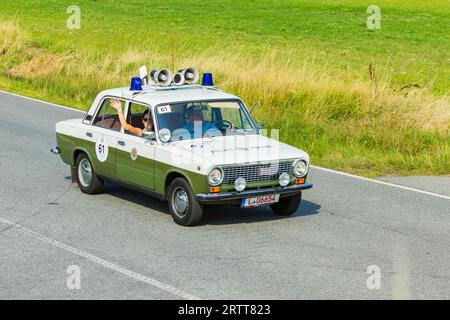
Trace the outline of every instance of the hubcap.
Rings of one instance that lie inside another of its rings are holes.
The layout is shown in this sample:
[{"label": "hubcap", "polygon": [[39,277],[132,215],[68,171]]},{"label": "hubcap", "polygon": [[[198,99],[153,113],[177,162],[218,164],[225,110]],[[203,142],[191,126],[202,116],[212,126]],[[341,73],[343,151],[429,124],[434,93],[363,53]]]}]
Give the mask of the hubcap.
[{"label": "hubcap", "polygon": [[88,160],[87,159],[83,159],[80,163],[78,169],[78,174],[79,180],[82,186],[87,187],[90,185],[92,178],[92,169],[90,164]]},{"label": "hubcap", "polygon": [[189,207],[189,200],[186,191],[181,187],[177,187],[174,191],[173,193],[172,200],[173,207],[175,212],[177,216],[181,218],[185,216]]}]

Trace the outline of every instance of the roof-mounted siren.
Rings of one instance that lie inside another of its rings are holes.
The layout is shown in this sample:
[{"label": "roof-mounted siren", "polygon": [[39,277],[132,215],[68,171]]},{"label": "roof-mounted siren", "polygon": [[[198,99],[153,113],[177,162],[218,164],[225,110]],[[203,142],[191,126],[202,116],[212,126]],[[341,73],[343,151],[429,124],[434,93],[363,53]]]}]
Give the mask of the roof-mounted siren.
[{"label": "roof-mounted siren", "polygon": [[175,74],[173,79],[173,83],[177,86],[183,85],[185,82],[184,76],[179,72]]},{"label": "roof-mounted siren", "polygon": [[148,78],[147,67],[144,65],[139,68],[140,78],[144,86],[148,85]]},{"label": "roof-mounted siren", "polygon": [[150,78],[154,84],[162,86],[168,86],[172,83],[173,79],[173,75],[171,71],[168,69],[162,69],[160,70],[155,70],[151,71],[150,76]]},{"label": "roof-mounted siren", "polygon": [[193,68],[188,68],[186,69],[181,69],[180,71],[179,69],[177,74],[179,74],[181,79],[184,79],[184,83],[181,84],[195,84],[197,83],[199,78],[200,78],[200,74],[199,74],[197,69]]}]

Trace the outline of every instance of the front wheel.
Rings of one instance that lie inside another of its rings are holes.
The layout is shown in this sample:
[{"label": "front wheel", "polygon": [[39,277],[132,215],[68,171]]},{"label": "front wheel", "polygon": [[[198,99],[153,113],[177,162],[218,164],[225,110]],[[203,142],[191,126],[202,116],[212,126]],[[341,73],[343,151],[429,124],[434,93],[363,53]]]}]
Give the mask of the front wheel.
[{"label": "front wheel", "polygon": [[197,225],[200,221],[203,215],[203,207],[197,200],[189,184],[185,179],[180,177],[173,180],[168,189],[168,201],[169,209],[171,213],[173,219],[177,224],[185,226],[192,226]]},{"label": "front wheel", "polygon": [[271,205],[270,206],[273,212],[279,215],[281,215],[285,216],[290,215],[296,212],[298,208],[301,201],[301,192],[297,195],[279,199],[279,202]]},{"label": "front wheel", "polygon": [[76,171],[76,180],[78,185],[80,189],[83,193],[92,194],[101,193],[103,186],[103,181],[98,177],[94,171],[90,161],[85,153],[80,153],[77,158],[75,167]]}]

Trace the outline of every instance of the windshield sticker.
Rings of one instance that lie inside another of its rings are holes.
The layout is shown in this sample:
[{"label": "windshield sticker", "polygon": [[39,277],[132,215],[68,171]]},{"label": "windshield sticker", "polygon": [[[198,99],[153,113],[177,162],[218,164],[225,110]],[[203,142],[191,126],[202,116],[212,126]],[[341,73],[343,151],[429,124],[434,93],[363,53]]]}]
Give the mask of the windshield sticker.
[{"label": "windshield sticker", "polygon": [[131,160],[135,161],[138,157],[138,153],[136,148],[134,146],[131,150],[130,154]]},{"label": "windshield sticker", "polygon": [[158,109],[158,113],[161,114],[168,113],[172,112],[171,109],[170,105],[165,105],[163,106],[159,106]]},{"label": "windshield sticker", "polygon": [[108,153],[109,147],[107,139],[106,140],[104,136],[99,136],[99,137],[96,142],[96,146],[95,148],[97,157],[100,162],[104,162],[106,161],[108,157]]}]

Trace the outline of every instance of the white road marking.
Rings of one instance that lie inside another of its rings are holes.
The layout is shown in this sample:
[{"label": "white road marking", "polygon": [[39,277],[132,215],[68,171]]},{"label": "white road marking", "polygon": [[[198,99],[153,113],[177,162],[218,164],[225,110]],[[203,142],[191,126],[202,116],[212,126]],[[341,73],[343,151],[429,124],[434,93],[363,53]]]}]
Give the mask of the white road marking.
[{"label": "white road marking", "polygon": [[37,102],[64,109],[68,110],[82,113],[86,113],[86,111],[81,110],[53,103],[37,99],[29,97],[14,93],[9,92],[2,90],[0,90],[0,93],[8,94],[13,96],[28,100]]},{"label": "white road marking", "polygon": [[45,243],[49,244],[86,259],[101,266],[120,273],[129,277],[170,293],[183,299],[194,300],[200,300],[200,298],[196,296],[154,279],[135,272],[98,257],[89,253],[48,237],[4,218],[0,217],[0,222],[10,226],[25,234],[35,238]]},{"label": "white road marking", "polygon": [[393,268],[395,272],[392,279],[392,296],[394,300],[410,300],[410,278],[408,252],[408,247],[402,244],[396,243],[393,248],[392,253],[393,264]]},{"label": "white road marking", "polygon": [[379,180],[368,178],[360,176],[335,170],[317,166],[311,165],[310,167],[327,172],[341,175],[353,178],[370,182],[377,183],[383,185],[394,187],[401,189],[420,193],[445,199],[450,200],[450,196],[448,196],[423,190],[405,186],[387,182]]},{"label": "white road marking", "polygon": [[[344,172],[326,168],[318,166],[311,165],[310,167],[320,170],[349,177],[362,180],[380,184],[388,186],[394,187],[405,190],[416,192],[449,200],[450,200],[450,196],[448,196],[419,189],[409,187],[387,182],[355,175]],[[0,90],[1,93],[12,95],[17,97],[34,101],[49,105],[54,106],[68,110],[84,113],[87,112],[80,110],[40,100],[13,93],[2,90]]]}]

